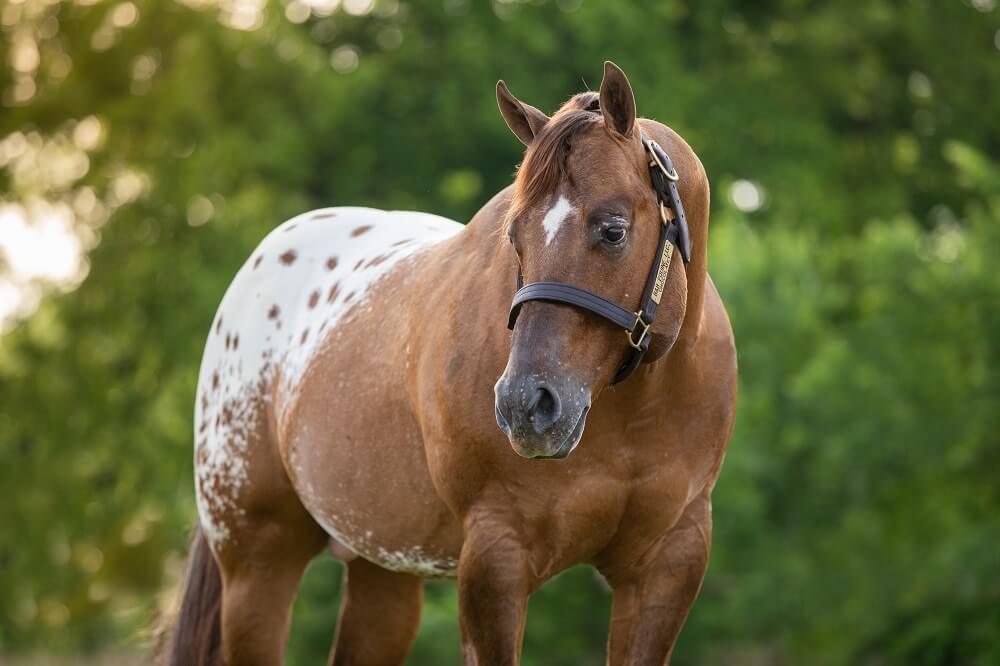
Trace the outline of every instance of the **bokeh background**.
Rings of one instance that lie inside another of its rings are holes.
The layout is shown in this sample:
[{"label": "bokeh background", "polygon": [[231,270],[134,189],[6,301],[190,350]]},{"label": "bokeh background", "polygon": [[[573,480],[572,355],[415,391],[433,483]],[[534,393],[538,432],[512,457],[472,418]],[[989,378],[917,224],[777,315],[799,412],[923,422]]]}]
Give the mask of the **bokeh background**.
[{"label": "bokeh background", "polygon": [[[282,220],[310,208],[343,204],[426,210],[465,221],[496,191],[508,184],[522,151],[495,110],[494,82],[502,76],[520,98],[549,112],[574,92],[599,86],[603,59],[613,59],[630,75],[641,114],[671,124],[702,156],[713,185],[710,267],[733,319],[739,348],[741,391],[737,428],[715,497],[715,546],[706,583],[678,646],[675,664],[1000,665],[1000,71],[1000,17],[995,0],[717,0],[644,2],[565,0],[0,0],[0,662],[7,664],[147,664],[156,619],[172,607],[194,512],[191,459],[193,398],[202,343],[224,288],[258,240]],[[550,582],[531,602],[523,663],[531,665],[602,665],[609,594],[594,572],[579,567]],[[324,664],[339,606],[340,565],[324,557],[311,566],[295,609],[288,664]],[[410,665],[459,663],[454,584],[430,583],[421,632]]]}]

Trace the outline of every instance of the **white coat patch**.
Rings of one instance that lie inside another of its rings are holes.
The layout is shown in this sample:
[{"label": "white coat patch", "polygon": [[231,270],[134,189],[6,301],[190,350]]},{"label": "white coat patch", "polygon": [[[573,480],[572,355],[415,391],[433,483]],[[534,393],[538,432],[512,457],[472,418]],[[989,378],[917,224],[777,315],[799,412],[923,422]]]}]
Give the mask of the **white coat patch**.
[{"label": "white coat patch", "polygon": [[542,221],[543,227],[546,233],[546,245],[549,245],[555,238],[560,227],[567,217],[575,211],[574,207],[570,203],[565,196],[560,195],[554,206],[547,212]]},{"label": "white coat patch", "polygon": [[[293,393],[319,346],[346,313],[365,302],[371,286],[404,259],[450,237],[463,228],[459,223],[430,214],[349,207],[314,210],[283,223],[266,237],[240,269],[223,298],[208,337],[200,371],[195,416],[195,477],[199,519],[209,543],[216,547],[231,537],[231,521],[240,517],[239,491],[249,477],[251,437],[258,431],[264,407],[275,387],[285,399]],[[278,376],[281,385],[271,386]]]}]

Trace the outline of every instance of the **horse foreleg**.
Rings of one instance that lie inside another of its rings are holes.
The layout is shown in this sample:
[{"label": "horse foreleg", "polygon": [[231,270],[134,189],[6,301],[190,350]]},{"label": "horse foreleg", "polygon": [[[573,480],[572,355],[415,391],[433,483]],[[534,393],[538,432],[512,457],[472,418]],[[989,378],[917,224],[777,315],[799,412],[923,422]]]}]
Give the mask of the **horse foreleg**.
[{"label": "horse foreleg", "polygon": [[676,526],[662,539],[658,548],[639,571],[609,577],[614,593],[608,651],[608,666],[662,666],[668,663],[677,637],[698,594],[708,562],[711,539],[711,500],[706,494],[694,500],[687,508]]},{"label": "horse foreleg", "polygon": [[466,519],[466,533],[459,565],[458,582],[460,613],[464,660],[467,666],[511,666],[518,663],[523,636],[528,594],[526,554],[514,530],[485,516]]},{"label": "horse foreleg", "polygon": [[372,665],[389,666],[403,663],[415,639],[419,625],[423,592],[423,578],[389,571],[358,557],[347,564],[346,579],[347,583],[335,643],[329,659],[332,666],[361,666]]}]

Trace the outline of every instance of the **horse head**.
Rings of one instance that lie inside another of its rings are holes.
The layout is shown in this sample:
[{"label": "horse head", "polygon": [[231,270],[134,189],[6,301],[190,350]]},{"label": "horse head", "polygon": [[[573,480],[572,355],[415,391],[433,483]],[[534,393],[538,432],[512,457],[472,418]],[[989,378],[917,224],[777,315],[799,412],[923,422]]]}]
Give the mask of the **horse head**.
[{"label": "horse head", "polygon": [[[607,61],[599,93],[576,94],[551,117],[514,97],[502,80],[497,85],[498,104],[506,123],[527,148],[503,227],[519,263],[519,281],[534,289],[523,298],[515,298],[511,319],[513,334],[507,366],[495,387],[497,423],[519,455],[530,458],[565,458],[580,442],[591,405],[606,387],[630,373],[638,363],[659,360],[677,340],[687,307],[688,283],[684,263],[690,259],[690,240],[675,186],[676,205],[671,209],[666,183],[677,178],[671,168],[658,163],[650,137],[663,137],[670,131],[656,122],[637,119],[633,91],[623,71]],[[683,260],[670,261],[674,246],[680,247]],[[656,168],[670,178],[661,177],[657,190]],[[699,172],[688,177],[705,178],[699,164]],[[660,312],[652,322],[650,309]]]}]

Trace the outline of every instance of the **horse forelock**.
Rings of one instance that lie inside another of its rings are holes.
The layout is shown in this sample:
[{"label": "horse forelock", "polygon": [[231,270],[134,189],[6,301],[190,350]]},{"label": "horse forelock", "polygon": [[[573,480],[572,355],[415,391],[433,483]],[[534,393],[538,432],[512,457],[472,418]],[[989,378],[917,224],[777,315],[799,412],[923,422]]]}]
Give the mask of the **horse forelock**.
[{"label": "horse forelock", "polygon": [[552,194],[566,175],[566,164],[572,145],[573,138],[587,128],[603,124],[603,118],[599,111],[599,96],[592,91],[573,96],[557,111],[529,147],[515,179],[513,197],[502,225],[503,233],[506,237],[512,223]]}]

